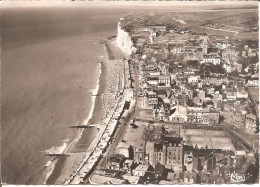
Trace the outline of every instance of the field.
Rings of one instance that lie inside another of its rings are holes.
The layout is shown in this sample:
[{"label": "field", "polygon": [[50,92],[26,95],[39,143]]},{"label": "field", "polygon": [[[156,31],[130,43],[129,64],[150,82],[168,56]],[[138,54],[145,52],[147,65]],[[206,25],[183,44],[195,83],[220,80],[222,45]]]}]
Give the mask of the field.
[{"label": "field", "polygon": [[[193,9],[188,9],[184,11],[180,9],[175,11],[159,11],[147,13],[138,13],[138,19],[133,19],[131,24],[135,25],[139,25],[142,23],[146,25],[150,25],[159,24],[157,25],[165,24],[184,29],[186,28],[191,30],[197,33],[206,33],[210,35],[214,35],[231,38],[243,40],[258,40],[258,32],[256,32],[258,27],[258,6],[243,9],[240,7],[235,8],[215,9],[211,9],[205,10],[197,8]],[[199,26],[207,23],[211,23],[222,24],[229,26],[235,26],[241,28],[246,32],[240,33],[235,35],[235,32],[222,31],[210,29],[200,28]],[[133,15],[129,17],[135,17],[137,15]]]}]

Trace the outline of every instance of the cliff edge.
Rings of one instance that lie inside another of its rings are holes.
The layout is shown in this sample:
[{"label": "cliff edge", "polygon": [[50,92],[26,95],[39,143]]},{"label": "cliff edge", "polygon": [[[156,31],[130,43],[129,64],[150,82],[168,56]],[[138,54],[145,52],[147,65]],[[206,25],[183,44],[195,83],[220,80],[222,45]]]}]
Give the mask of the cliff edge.
[{"label": "cliff edge", "polygon": [[125,32],[125,29],[121,27],[120,22],[118,22],[118,31],[117,35],[116,42],[119,48],[125,53],[130,56],[131,54],[133,54],[131,53],[136,51],[136,47],[135,49],[132,39],[130,35],[126,30]]}]

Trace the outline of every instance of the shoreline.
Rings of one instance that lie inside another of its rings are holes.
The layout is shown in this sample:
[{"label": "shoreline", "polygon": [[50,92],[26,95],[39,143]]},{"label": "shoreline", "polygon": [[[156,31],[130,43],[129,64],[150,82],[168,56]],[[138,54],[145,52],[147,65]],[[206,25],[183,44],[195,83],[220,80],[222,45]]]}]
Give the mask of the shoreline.
[{"label": "shoreline", "polygon": [[[110,62],[109,56],[109,52],[106,47],[105,44],[108,40],[106,40],[104,44],[99,43],[104,47],[104,50],[105,56],[102,57],[104,58],[102,62],[98,62],[99,64],[99,77],[97,81],[97,85],[95,89],[92,90],[92,95],[97,95],[93,98],[93,104],[88,116],[85,120],[84,120],[82,125],[88,125],[90,124],[99,122],[99,127],[103,125],[100,124],[102,120],[96,118],[100,118],[104,119],[108,114],[108,113],[101,104],[100,96],[105,93],[107,85],[106,84],[106,77],[107,79],[106,71],[109,60]],[[43,184],[61,184],[59,179],[62,178],[63,172],[63,171],[66,167],[66,163],[70,162],[68,158],[60,157],[62,158],[53,159],[53,162],[47,167],[52,167],[52,170],[47,173],[52,173],[48,175],[50,176],[46,176],[45,183]],[[83,159],[94,149],[98,142],[100,138],[101,134],[102,130],[98,131],[91,135],[95,136],[90,140],[84,153],[73,153],[71,154],[76,154]],[[83,136],[86,134],[90,134],[88,129],[80,129],[77,135],[69,142],[67,147],[63,153],[65,153],[71,151],[71,148],[75,147],[75,145],[85,138],[87,138]],[[80,163],[83,161],[81,160],[80,160],[75,161]],[[111,98],[111,99],[113,104],[114,99],[115,98]],[[99,114],[102,113],[102,115]]]},{"label": "shoreline", "polygon": [[[125,74],[124,70],[125,66],[125,62],[122,57],[123,55],[119,49],[116,46],[112,39],[107,43],[113,47],[111,51],[116,58],[112,60],[108,59],[104,62],[105,72],[101,77],[105,80],[101,82],[105,85],[103,93],[101,103],[104,104],[100,106],[106,109],[106,115],[97,122],[101,123],[103,128],[95,139],[96,140],[92,141],[90,146],[91,148],[93,144],[94,149],[88,149],[88,155],[81,160],[83,160],[75,172],[71,175],[70,179],[61,184],[79,184],[87,174],[93,170],[97,162],[101,158],[101,154],[105,152],[106,149],[109,145],[111,143],[112,137],[115,132],[117,128],[118,122],[118,117],[122,115],[124,111],[124,107],[126,99],[125,98],[127,94],[124,90],[125,86],[125,80],[124,78]],[[108,57],[110,51],[104,50],[107,52],[106,55]],[[101,101],[99,96],[97,101]],[[96,113],[92,116],[95,118]]]},{"label": "shoreline", "polygon": [[[48,184],[46,185],[52,184],[56,184],[56,180],[60,177],[59,174],[63,175],[62,174],[62,171],[64,166],[67,159],[68,158],[60,157],[54,157],[54,158],[50,160],[50,164],[46,167],[47,170],[43,184]],[[93,120],[93,117],[97,103],[97,97],[92,95],[99,95],[101,90],[100,87],[101,87],[100,83],[103,75],[102,69],[102,65],[103,64],[99,63],[98,68],[98,78],[96,82],[96,86],[94,89],[90,90],[91,94],[91,108],[86,118],[82,123],[77,125],[90,125],[92,120]],[[67,146],[63,152],[61,153],[66,154],[70,154],[70,152],[80,140],[84,134],[84,131],[89,129],[78,129],[78,130],[72,138],[67,144]],[[94,139],[91,139],[88,147],[90,147],[91,143]],[[71,153],[74,154],[78,154],[76,153]],[[57,170],[56,171],[56,172],[53,171]]]}]

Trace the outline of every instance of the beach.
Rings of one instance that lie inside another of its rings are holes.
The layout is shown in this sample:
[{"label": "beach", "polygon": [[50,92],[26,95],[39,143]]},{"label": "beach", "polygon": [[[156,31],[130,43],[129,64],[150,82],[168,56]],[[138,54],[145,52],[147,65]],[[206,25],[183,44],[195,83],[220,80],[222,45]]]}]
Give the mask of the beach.
[{"label": "beach", "polygon": [[47,176],[47,180],[43,183],[50,184],[62,184],[71,177],[71,176],[78,168],[82,162],[84,158],[88,157],[91,152],[96,146],[103,132],[105,127],[104,120],[110,115],[115,103],[116,103],[117,97],[116,95],[123,86],[122,80],[123,78],[123,72],[124,64],[122,58],[123,56],[118,49],[118,54],[113,53],[111,50],[107,50],[108,47],[116,47],[115,43],[115,39],[108,41],[104,44],[100,44],[106,52],[106,54],[103,61],[99,63],[100,67],[99,88],[97,93],[93,93],[93,98],[95,98],[95,102],[93,114],[88,123],[88,125],[93,124],[97,126],[90,129],[82,130],[80,138],[76,140],[63,152],[70,155],[66,157],[59,158],[58,161],[53,163],[53,166],[49,166],[54,169],[53,170],[51,175]]}]

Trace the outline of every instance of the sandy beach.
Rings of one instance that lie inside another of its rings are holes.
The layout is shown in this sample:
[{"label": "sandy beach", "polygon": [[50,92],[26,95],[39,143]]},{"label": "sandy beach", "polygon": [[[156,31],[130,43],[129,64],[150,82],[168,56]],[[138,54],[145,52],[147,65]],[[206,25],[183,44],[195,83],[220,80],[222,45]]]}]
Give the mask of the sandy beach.
[{"label": "sandy beach", "polygon": [[[79,134],[80,138],[76,137],[69,145],[64,152],[70,156],[64,156],[58,159],[58,161],[54,162],[49,166],[49,170],[53,169],[52,174],[48,173],[47,174],[45,182],[47,184],[62,184],[66,181],[70,179],[71,176],[80,166],[84,158],[86,159],[97,144],[104,130],[105,126],[103,121],[106,117],[110,116],[112,111],[117,100],[117,94],[119,94],[119,90],[123,87],[123,72],[124,64],[122,60],[123,54],[117,49],[110,50],[117,47],[115,43],[115,37],[103,45],[101,44],[106,52],[106,56],[104,56],[104,60],[100,63],[101,73],[99,80],[99,88],[95,97],[95,104],[94,111],[91,118],[88,123],[88,125],[92,124],[96,124],[96,127],[86,130],[82,130]],[[86,139],[89,141],[86,143]]]}]

